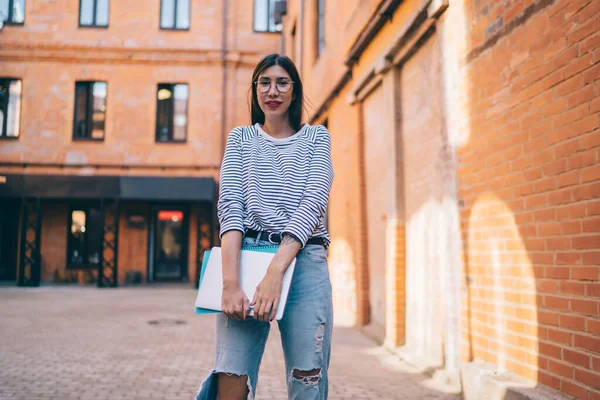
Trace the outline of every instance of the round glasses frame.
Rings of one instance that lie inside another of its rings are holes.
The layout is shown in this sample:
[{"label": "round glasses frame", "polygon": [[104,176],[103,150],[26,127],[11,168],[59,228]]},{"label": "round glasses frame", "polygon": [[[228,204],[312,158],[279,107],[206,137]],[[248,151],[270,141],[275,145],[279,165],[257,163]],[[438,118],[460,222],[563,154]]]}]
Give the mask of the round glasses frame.
[{"label": "round glasses frame", "polygon": [[[259,81],[255,81],[254,83],[256,86],[257,91],[260,93],[266,93],[270,91],[273,83],[274,81],[270,81],[269,85],[266,89],[263,87],[259,85]],[[278,83],[275,81],[275,86],[278,92],[281,93],[286,93],[290,91],[293,86],[295,82],[290,80],[289,83],[290,84],[288,89],[283,91],[278,87]]]}]

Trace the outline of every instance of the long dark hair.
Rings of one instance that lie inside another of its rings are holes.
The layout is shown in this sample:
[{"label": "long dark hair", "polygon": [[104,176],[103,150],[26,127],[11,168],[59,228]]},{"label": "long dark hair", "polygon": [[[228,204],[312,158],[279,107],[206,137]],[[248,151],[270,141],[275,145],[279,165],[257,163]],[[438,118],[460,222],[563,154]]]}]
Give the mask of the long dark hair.
[{"label": "long dark hair", "polygon": [[251,106],[251,116],[252,124],[264,124],[265,120],[265,115],[259,105],[256,84],[257,79],[265,70],[275,65],[280,66],[287,71],[293,83],[293,99],[287,112],[290,124],[296,131],[300,130],[302,123],[302,116],[304,104],[303,86],[298,72],[292,60],[286,56],[277,54],[270,54],[262,59],[256,66],[252,76],[251,97],[252,95]]}]

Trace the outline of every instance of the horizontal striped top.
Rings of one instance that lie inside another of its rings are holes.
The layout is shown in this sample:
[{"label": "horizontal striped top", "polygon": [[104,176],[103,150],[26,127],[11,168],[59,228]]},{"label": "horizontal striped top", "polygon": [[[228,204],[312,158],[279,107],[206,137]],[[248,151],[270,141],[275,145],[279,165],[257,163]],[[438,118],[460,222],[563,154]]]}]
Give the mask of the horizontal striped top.
[{"label": "horizontal striped top", "polygon": [[328,130],[322,125],[311,126],[306,124],[293,136],[281,139],[274,138],[263,131],[260,124],[245,126],[234,128],[228,136],[225,153],[220,173],[218,209],[218,217],[220,224],[220,236],[230,230],[239,230],[243,232],[249,229],[292,234],[301,241],[303,248],[310,237],[322,237],[329,244],[329,235],[323,224],[334,174],[331,158],[331,139]]}]

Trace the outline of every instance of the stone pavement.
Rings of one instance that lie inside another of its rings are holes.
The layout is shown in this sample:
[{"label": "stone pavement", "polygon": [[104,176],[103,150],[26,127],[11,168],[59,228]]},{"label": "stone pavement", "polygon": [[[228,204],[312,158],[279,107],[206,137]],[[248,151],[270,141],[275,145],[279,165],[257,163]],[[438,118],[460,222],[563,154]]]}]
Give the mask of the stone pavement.
[{"label": "stone pavement", "polygon": [[[193,313],[194,290],[188,286],[149,286],[100,289],[93,287],[44,286],[40,288],[0,287],[0,399],[83,400],[192,399],[213,363],[215,335],[214,316],[198,316]],[[330,372],[330,399],[458,399],[456,395],[445,393],[436,388],[435,384],[409,367],[354,329],[336,326]],[[257,389],[257,399],[286,399],[283,359],[277,329],[272,329],[263,361]]]}]

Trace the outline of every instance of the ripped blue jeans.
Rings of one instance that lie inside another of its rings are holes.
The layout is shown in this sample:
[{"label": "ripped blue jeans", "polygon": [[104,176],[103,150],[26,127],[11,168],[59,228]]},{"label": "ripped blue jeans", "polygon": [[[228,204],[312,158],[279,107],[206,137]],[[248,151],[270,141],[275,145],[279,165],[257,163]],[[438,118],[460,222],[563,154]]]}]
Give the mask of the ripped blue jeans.
[{"label": "ripped blue jeans", "polygon": [[[330,358],[333,316],[332,301],[332,293],[325,248],[319,245],[307,245],[297,254],[297,261],[283,318],[278,321],[285,360],[287,382],[288,398],[305,400],[328,399],[328,370]],[[195,400],[215,400],[217,395],[218,372],[230,375],[248,375],[248,399],[254,399],[261,361],[270,329],[270,324],[250,318],[244,321],[233,320],[222,314],[217,314],[217,338],[215,366],[200,388]],[[250,246],[271,245],[268,241],[244,238],[243,245]]]}]

